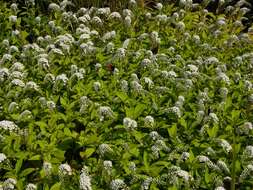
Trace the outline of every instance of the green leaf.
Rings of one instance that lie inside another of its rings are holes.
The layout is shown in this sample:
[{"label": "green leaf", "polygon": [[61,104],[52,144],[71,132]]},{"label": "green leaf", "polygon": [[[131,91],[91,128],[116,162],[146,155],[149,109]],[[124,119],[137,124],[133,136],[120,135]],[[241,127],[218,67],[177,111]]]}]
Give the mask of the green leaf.
[{"label": "green leaf", "polygon": [[34,171],[35,171],[35,168],[28,168],[24,170],[20,173],[20,177],[24,177],[28,175]]},{"label": "green leaf", "polygon": [[238,160],[236,160],[235,165],[235,171],[237,172],[241,171],[241,162]]},{"label": "green leaf", "polygon": [[43,190],[49,190],[49,188],[48,184],[44,184]]},{"label": "green leaf", "polygon": [[145,135],[142,133],[137,131],[133,131],[133,134],[136,140],[140,143],[142,143],[142,139]]},{"label": "green leaf", "polygon": [[232,119],[234,123],[234,125],[239,118],[240,116],[240,110],[232,110],[231,116],[232,114]]},{"label": "green leaf", "polygon": [[37,155],[33,156],[30,158],[28,159],[31,160],[40,160],[41,159],[41,155]]},{"label": "green leaf", "polygon": [[61,183],[59,182],[55,184],[49,189],[52,190],[60,190],[61,188]]},{"label": "green leaf", "polygon": [[23,179],[19,179],[17,182],[16,186],[17,188],[15,189],[20,190],[26,189],[24,187],[24,184],[25,178],[21,178]]},{"label": "green leaf", "polygon": [[72,134],[69,128],[65,127],[64,130],[64,134],[69,137],[73,136],[72,135]]},{"label": "green leaf", "polygon": [[150,170],[149,169],[148,155],[149,154],[145,151],[144,150],[143,159],[143,160],[146,171]]},{"label": "green leaf", "polygon": [[152,183],[150,186],[150,190],[159,190],[159,188],[157,188],[155,183]]},{"label": "green leaf", "polygon": [[189,152],[190,153],[189,160],[191,162],[193,162],[195,158],[194,154],[191,149]]},{"label": "green leaf", "polygon": [[23,163],[23,158],[21,158],[16,162],[15,169],[16,174],[18,174],[19,173]]},{"label": "green leaf", "polygon": [[146,108],[146,105],[144,104],[139,104],[135,107],[134,111],[134,115],[131,117],[134,119],[138,118]]},{"label": "green leaf", "polygon": [[116,92],[116,95],[120,98],[122,102],[125,102],[128,98],[127,94],[123,92]]},{"label": "green leaf", "polygon": [[185,128],[186,130],[187,128],[187,123],[184,118],[180,118],[179,120],[179,124]]},{"label": "green leaf", "polygon": [[208,172],[208,169],[206,169],[205,172],[205,177],[204,175],[205,179],[205,182],[208,184],[209,183],[211,179],[210,180],[210,176]]},{"label": "green leaf", "polygon": [[136,147],[132,148],[131,148],[129,152],[135,156],[136,157],[138,157],[140,153],[138,148]]},{"label": "green leaf", "polygon": [[126,118],[127,117],[132,118],[133,114],[134,114],[134,110],[130,108],[125,107]]},{"label": "green leaf", "polygon": [[98,115],[96,109],[93,109],[91,113],[91,120],[95,119],[97,116]]},{"label": "green leaf", "polygon": [[60,150],[56,148],[55,148],[52,153],[55,157],[56,158],[60,161],[63,161],[65,158],[64,153],[65,155],[65,151]]},{"label": "green leaf", "polygon": [[178,190],[176,186],[174,186],[169,188],[167,189],[169,190]]},{"label": "green leaf", "polygon": [[170,162],[164,161],[158,161],[154,163],[153,162],[152,166],[161,166],[168,167],[170,164]]},{"label": "green leaf", "polygon": [[175,138],[177,134],[177,125],[175,124],[173,124],[171,128],[168,128],[168,132],[170,136],[170,137]]},{"label": "green leaf", "polygon": [[83,158],[88,158],[95,152],[95,148],[88,148],[84,151],[86,152],[80,152],[80,156]]},{"label": "green leaf", "polygon": [[209,137],[213,138],[216,137],[219,130],[219,126],[217,125],[213,126],[215,127],[209,128],[208,128],[207,132],[209,136]]},{"label": "green leaf", "polygon": [[241,143],[237,143],[239,144],[235,144],[235,150],[234,150],[236,153],[237,154],[240,152],[241,148]]},{"label": "green leaf", "polygon": [[69,107],[68,106],[68,103],[66,99],[62,97],[61,96],[60,101],[61,105],[65,108]]}]

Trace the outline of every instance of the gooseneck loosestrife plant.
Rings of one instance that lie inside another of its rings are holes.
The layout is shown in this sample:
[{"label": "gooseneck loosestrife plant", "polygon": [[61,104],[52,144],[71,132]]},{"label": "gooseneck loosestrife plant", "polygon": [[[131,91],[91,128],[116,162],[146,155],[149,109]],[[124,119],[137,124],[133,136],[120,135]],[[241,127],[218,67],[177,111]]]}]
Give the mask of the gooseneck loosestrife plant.
[{"label": "gooseneck loosestrife plant", "polygon": [[252,189],[253,185],[253,111],[253,54],[252,27],[246,33],[242,23],[248,10],[243,1],[239,1],[233,6],[227,6],[227,1],[220,1],[217,12],[224,8],[223,14],[214,14],[205,9],[209,1],[198,4],[188,0],[181,0],[176,4],[165,5],[159,2],[152,10],[141,7],[133,0],[129,1],[129,8],[116,12],[106,8],[81,8],[76,12],[69,11],[70,1],[65,0],[60,3],[50,3],[48,15],[36,15],[34,1],[26,1],[26,6],[20,10],[17,4],[1,4],[0,11],[0,189],[36,190],[73,190],[80,189],[84,190],[127,189],[131,190],[182,189]]}]

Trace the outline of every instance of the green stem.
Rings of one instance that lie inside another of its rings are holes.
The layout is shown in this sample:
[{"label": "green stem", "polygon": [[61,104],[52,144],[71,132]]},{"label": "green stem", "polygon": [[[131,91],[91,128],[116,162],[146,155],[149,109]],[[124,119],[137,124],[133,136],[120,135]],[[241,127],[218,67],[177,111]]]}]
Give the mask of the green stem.
[{"label": "green stem", "polygon": [[235,150],[236,146],[236,137],[235,128],[233,131],[233,138],[232,151],[233,149],[232,156],[232,174],[231,178],[232,176],[231,190],[235,190],[235,185],[236,181],[235,177],[236,178],[235,166],[236,160],[236,148]]}]

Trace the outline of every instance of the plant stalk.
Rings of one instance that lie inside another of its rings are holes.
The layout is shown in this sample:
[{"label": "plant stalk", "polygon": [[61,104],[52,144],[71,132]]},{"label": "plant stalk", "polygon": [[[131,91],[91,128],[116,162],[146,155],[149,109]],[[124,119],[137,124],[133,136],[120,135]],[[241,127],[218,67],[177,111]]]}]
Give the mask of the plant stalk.
[{"label": "plant stalk", "polygon": [[232,156],[232,176],[231,174],[232,179],[231,186],[231,190],[236,190],[235,187],[236,181],[235,177],[236,179],[236,173],[235,169],[236,165],[236,136],[235,129],[233,129],[233,138],[232,151],[233,149]]}]

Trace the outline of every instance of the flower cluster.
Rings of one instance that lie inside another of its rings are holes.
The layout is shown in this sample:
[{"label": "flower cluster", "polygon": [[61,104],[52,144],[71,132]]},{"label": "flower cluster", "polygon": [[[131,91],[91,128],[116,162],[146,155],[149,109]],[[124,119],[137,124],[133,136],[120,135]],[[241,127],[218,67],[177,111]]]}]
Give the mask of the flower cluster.
[{"label": "flower cluster", "polygon": [[[45,16],[36,9],[39,1],[25,0],[22,7],[20,3],[0,3],[0,20],[0,147],[0,189],[80,189],[84,190],[99,189],[125,190],[130,189],[223,189],[234,181],[240,188],[249,189],[252,178],[253,147],[250,140],[252,135],[253,76],[251,72],[253,68],[253,27],[247,28],[247,19],[250,9],[249,2],[242,0],[235,2],[221,0],[214,6],[212,1],[205,0],[200,3],[190,0],[180,0],[175,3],[147,2],[132,0],[123,3],[128,7],[117,12],[109,7],[97,7],[93,6],[78,8],[74,1],[66,0],[51,2],[47,8],[48,12]],[[214,7],[215,14],[209,11],[210,7]]]}]

